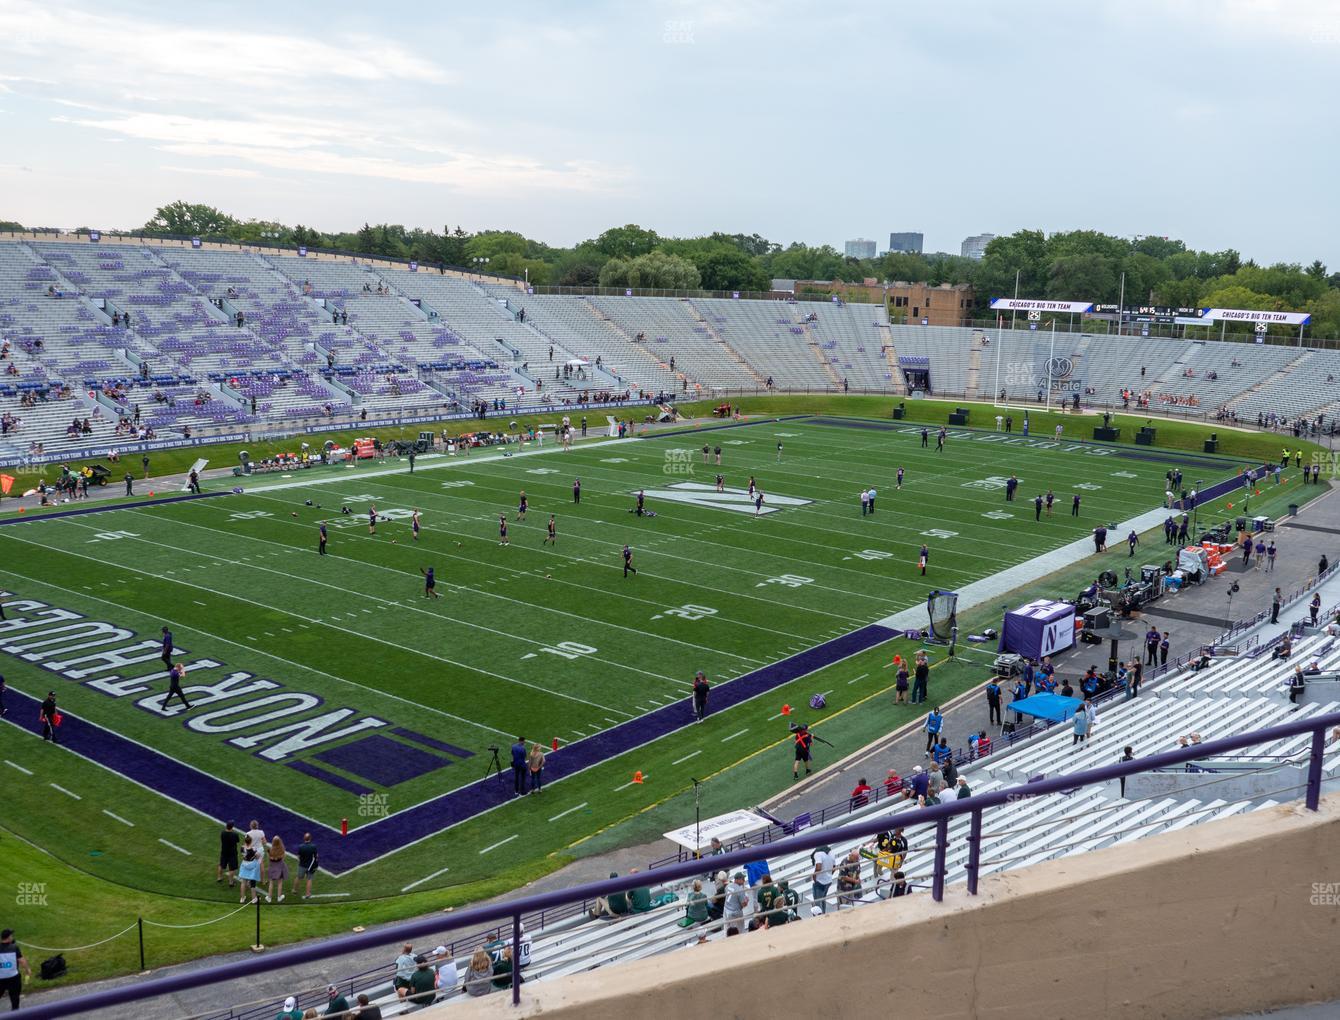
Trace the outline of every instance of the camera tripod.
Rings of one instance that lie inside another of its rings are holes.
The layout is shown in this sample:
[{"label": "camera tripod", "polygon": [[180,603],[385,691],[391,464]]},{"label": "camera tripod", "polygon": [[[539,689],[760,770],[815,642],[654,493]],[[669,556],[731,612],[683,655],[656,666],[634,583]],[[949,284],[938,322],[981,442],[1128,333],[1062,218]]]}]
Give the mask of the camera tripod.
[{"label": "camera tripod", "polygon": [[499,747],[495,745],[490,745],[488,749],[491,753],[491,759],[487,766],[484,778],[486,779],[495,772],[501,779],[503,772],[499,756]]}]

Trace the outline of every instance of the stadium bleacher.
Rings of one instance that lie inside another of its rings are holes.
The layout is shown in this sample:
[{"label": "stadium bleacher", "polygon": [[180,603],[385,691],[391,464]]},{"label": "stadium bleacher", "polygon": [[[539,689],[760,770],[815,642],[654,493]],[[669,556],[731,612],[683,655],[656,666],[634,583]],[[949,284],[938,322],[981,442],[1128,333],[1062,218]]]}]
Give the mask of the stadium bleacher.
[{"label": "stadium bleacher", "polygon": [[987,331],[963,327],[890,325],[883,306],[798,301],[539,295],[508,282],[381,266],[354,259],[308,258],[247,250],[33,241],[0,243],[0,341],[9,346],[0,373],[0,413],[18,420],[0,439],[0,457],[22,458],[40,444],[44,454],[156,438],[267,421],[464,412],[481,402],[520,411],[667,393],[690,397],[767,389],[906,393],[900,357],[928,369],[933,394],[991,399],[1003,388],[1011,401],[1034,401],[1050,357],[1065,361],[1086,405],[1116,406],[1128,390],[1157,410],[1277,425],[1302,417],[1329,419],[1340,407],[1340,352],[1280,346],[1045,331]]},{"label": "stadium bleacher", "polygon": [[[1340,643],[1322,633],[1298,641],[1288,662],[1265,655],[1215,658],[1205,669],[1182,668],[1143,690],[1138,698],[1108,703],[1087,740],[1076,744],[1069,725],[1058,725],[1026,743],[965,763],[960,772],[974,796],[1042,778],[1076,774],[1116,761],[1126,745],[1142,756],[1335,711],[1340,702],[1326,701],[1294,706],[1287,699],[1288,676],[1299,661],[1328,671],[1340,664]],[[1185,791],[1160,795],[1125,797],[1116,782],[1049,795],[1013,798],[984,818],[979,875],[1006,871],[1271,807],[1301,797],[1294,770],[1306,760],[1310,738],[1305,734],[1264,745],[1226,760],[1202,759],[1188,773]],[[524,933],[523,956],[525,981],[548,980],[727,938],[727,927],[747,928],[754,921],[757,885],[751,889],[750,905],[742,915],[689,923],[685,911],[691,882],[665,887],[655,883],[655,870],[647,872],[651,909],[614,916],[599,910],[562,913]],[[836,840],[829,849],[839,865],[855,851],[859,863],[860,889],[845,892],[831,885],[822,906],[814,900],[811,887],[812,861],[808,852],[769,858],[766,843],[758,848],[772,882],[800,894],[790,919],[800,921],[817,911],[847,910],[879,903],[893,895],[893,874],[874,875],[873,841]],[[896,863],[913,895],[923,895],[930,881],[936,838],[934,825],[905,826],[908,853]],[[505,942],[506,930],[458,939],[430,962],[463,976],[481,942],[496,958]],[[345,986],[368,995],[390,1017],[414,1008],[395,994],[390,967],[344,980]],[[950,820],[946,853],[947,883],[967,881],[969,816]],[[828,829],[905,812],[911,804],[896,794],[848,810],[822,824]],[[1250,798],[1223,793],[1222,783],[1246,773],[1258,776],[1264,789]],[[1324,775],[1330,782],[1340,778],[1340,741],[1331,742],[1323,763]],[[469,994],[459,984],[436,992],[440,1003]],[[710,857],[704,861],[704,878],[712,872]],[[709,896],[716,887],[704,880]]]}]

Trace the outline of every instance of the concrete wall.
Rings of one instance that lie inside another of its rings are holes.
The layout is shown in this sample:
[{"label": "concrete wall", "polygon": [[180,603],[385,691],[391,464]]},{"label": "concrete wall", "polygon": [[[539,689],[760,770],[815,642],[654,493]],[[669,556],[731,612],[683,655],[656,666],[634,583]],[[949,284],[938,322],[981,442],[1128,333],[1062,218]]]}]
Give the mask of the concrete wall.
[{"label": "concrete wall", "polygon": [[629,1017],[868,1017],[882,1015],[1038,1020],[1153,1017],[1193,1020],[1292,1003],[1340,999],[1340,970],[1333,961],[1340,935],[1340,795],[1331,795],[1316,814],[1291,805],[983,880],[979,898],[954,885],[940,905],[925,895],[848,911],[570,978],[525,985],[520,1012],[503,993],[443,1006],[456,1017],[549,1016],[589,1020],[625,1020]]}]

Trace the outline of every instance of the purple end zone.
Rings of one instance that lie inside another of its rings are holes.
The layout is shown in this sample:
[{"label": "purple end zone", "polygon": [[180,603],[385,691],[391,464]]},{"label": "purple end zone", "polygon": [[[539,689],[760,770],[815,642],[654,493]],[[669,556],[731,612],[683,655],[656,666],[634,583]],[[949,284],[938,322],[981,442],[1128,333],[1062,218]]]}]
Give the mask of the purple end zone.
[{"label": "purple end zone", "polygon": [[408,746],[380,735],[371,735],[315,754],[316,759],[384,787],[389,787],[430,774],[453,763],[448,760]]},{"label": "purple end zone", "polygon": [[365,787],[346,778],[305,761],[295,761],[287,763],[288,767],[308,776],[322,781],[356,795],[361,796],[375,792],[370,788]]},{"label": "purple end zone", "polygon": [[460,758],[474,757],[475,752],[441,741],[427,735],[416,732],[403,727],[395,727],[390,731],[394,734],[425,746],[436,749]]},{"label": "purple end zone", "polygon": [[[58,734],[63,746],[213,819],[241,821],[258,818],[269,832],[312,832],[319,842],[323,870],[339,875],[514,799],[509,775],[476,781],[340,837],[337,818],[330,825],[312,821],[92,723],[67,714]],[[708,712],[713,715],[901,635],[874,623],[712,688]],[[692,701],[688,697],[575,743],[549,756],[545,771],[548,783],[560,780],[693,724]],[[11,688],[8,693],[18,711],[11,710],[3,720],[17,726],[16,717],[36,720],[40,702]]]}]

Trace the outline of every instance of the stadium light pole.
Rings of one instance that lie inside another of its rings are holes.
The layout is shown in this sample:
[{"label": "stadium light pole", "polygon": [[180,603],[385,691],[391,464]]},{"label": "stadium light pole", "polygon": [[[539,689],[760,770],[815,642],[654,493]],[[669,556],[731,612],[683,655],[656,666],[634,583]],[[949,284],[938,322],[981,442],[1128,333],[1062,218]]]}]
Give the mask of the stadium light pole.
[{"label": "stadium light pole", "polygon": [[1118,309],[1118,316],[1117,323],[1119,336],[1123,335],[1123,323],[1124,317],[1123,313],[1124,303],[1125,271],[1121,273]]},{"label": "stadium light pole", "polygon": [[1054,316],[1052,322],[1051,338],[1049,350],[1049,358],[1047,364],[1046,410],[1050,411],[1051,401],[1051,386],[1054,360],[1054,352],[1056,320]]}]

